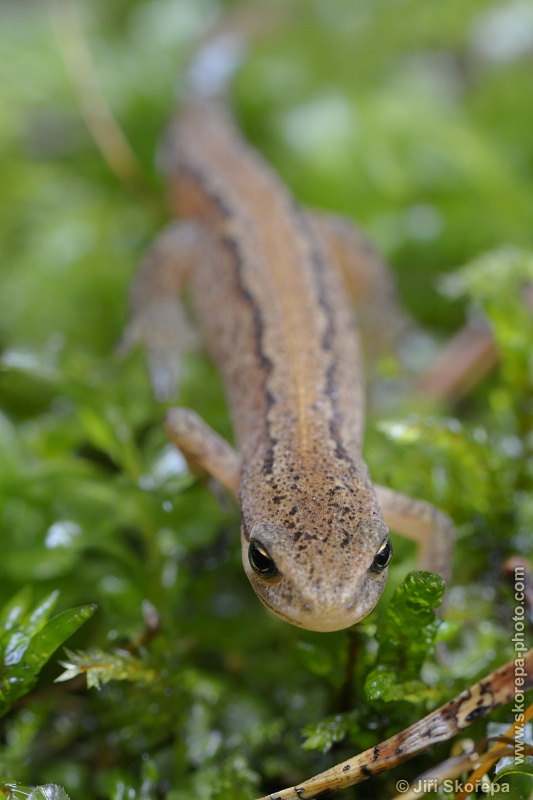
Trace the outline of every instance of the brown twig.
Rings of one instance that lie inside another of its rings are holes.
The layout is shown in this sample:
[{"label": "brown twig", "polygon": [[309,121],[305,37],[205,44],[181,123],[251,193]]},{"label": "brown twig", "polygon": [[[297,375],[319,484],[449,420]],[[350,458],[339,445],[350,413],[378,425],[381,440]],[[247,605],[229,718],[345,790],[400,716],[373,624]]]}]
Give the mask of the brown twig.
[{"label": "brown twig", "polygon": [[[515,660],[511,660],[453,699],[403,731],[370,749],[329,769],[298,785],[264,796],[259,800],[310,800],[353,785],[382,772],[397,766],[419,754],[431,746],[449,739],[465,729],[473,722],[486,716],[500,706],[511,701],[515,695]],[[520,686],[521,694],[533,686],[533,648],[520,659],[523,665],[521,674],[527,675]]]}]

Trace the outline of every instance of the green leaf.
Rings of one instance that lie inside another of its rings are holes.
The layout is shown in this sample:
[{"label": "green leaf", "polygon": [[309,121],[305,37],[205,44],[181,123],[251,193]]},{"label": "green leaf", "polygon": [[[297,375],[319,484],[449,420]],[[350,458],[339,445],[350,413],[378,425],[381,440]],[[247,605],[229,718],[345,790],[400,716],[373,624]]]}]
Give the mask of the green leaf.
[{"label": "green leaf", "polygon": [[47,785],[37,786],[29,797],[29,800],[70,800],[69,796],[62,787],[56,784],[45,784]]},{"label": "green leaf", "polygon": [[33,637],[26,653],[26,663],[33,668],[40,670],[57,648],[80,628],[82,624],[90,618],[96,610],[96,605],[92,604],[67,610],[58,615],[48,622],[38,634]]},{"label": "green leaf", "polygon": [[533,764],[529,758],[520,764],[514,760],[513,763],[509,763],[499,769],[492,782],[495,789],[494,795],[498,792],[502,795],[511,800],[524,800],[524,798],[530,798],[533,790]]},{"label": "green leaf", "polygon": [[66,670],[56,679],[56,683],[69,680],[80,674],[86,674],[88,688],[100,688],[104,684],[114,681],[153,682],[156,678],[155,670],[141,660],[124,651],[116,651],[112,653],[107,653],[99,649],[95,648],[87,652],[79,651],[75,653],[67,650],[68,661],[59,662]]},{"label": "green leaf", "polygon": [[24,786],[20,784],[8,781],[0,777],[0,791],[5,794],[6,800],[70,800],[69,796],[62,787],[56,784],[45,784],[35,787]]},{"label": "green leaf", "polygon": [[0,613],[0,647],[2,646],[2,642],[7,638],[7,634],[15,627],[18,622],[27,612],[30,606],[32,595],[30,587],[24,587],[5,604]]},{"label": "green leaf", "polygon": [[7,606],[7,610],[1,615],[5,617],[5,626],[4,633],[0,640],[2,644],[2,655],[4,663],[9,666],[19,663],[27,651],[31,640],[45,624],[57,601],[58,592],[53,592],[49,595],[33,610],[28,609],[30,595],[28,591],[24,590]]},{"label": "green leaf", "polygon": [[533,764],[530,760],[526,761],[524,759],[524,762],[520,764],[516,761],[501,768],[494,780],[500,780],[504,775],[515,774],[533,776]]},{"label": "green leaf", "polygon": [[65,611],[50,620],[48,619],[58,598],[58,592],[53,592],[32,609],[30,605],[30,594],[26,589],[16,595],[2,610],[0,618],[3,622],[3,628],[0,632],[0,715],[6,714],[16,699],[25,694],[33,687],[42,668],[56,649],[68,638],[94,613],[96,606],[88,605]]},{"label": "green leaf", "polygon": [[357,732],[359,727],[357,723],[358,713],[355,711],[347,713],[329,716],[317,723],[307,725],[303,730],[303,734],[306,738],[303,744],[303,749],[312,750],[318,749],[325,753],[329,751],[333,745],[341,741],[348,735],[353,735]]},{"label": "green leaf", "polygon": [[444,581],[437,575],[427,572],[413,572],[408,574],[403,584],[396,589],[388,607],[385,621],[376,634],[379,647],[376,660],[378,666],[368,674],[365,683],[365,691],[369,700],[404,700],[415,703],[429,693],[420,678],[420,670],[425,660],[433,653],[437,634],[440,623],[435,614],[435,609],[441,604],[445,586]]},{"label": "green leaf", "polygon": [[422,680],[410,680],[399,681],[397,672],[394,667],[385,665],[378,665],[375,669],[370,672],[365,681],[365,691],[368,699],[372,701],[381,700],[389,702],[394,701],[403,701],[415,703],[427,698],[431,693]]}]

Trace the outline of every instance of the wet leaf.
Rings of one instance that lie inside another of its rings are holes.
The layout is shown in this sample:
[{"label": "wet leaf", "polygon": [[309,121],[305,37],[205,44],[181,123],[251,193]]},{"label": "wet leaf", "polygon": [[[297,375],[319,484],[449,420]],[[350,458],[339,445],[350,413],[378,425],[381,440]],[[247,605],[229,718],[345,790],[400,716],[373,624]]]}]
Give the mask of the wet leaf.
[{"label": "wet leaf", "polygon": [[4,607],[0,616],[4,626],[0,628],[0,715],[6,714],[16,699],[30,691],[36,683],[40,671],[60,645],[82,626],[84,622],[91,617],[97,606],[90,605],[68,610],[50,619],[50,615],[58,599],[58,592],[53,592],[33,609],[31,605],[31,596],[28,590],[24,589]]},{"label": "wet leaf", "polygon": [[382,700],[386,701],[401,700],[416,702],[428,696],[428,688],[420,678],[420,671],[423,664],[434,652],[440,622],[435,613],[442,601],[445,585],[440,576],[427,572],[409,573],[402,585],[396,589],[387,610],[385,620],[375,635],[379,645],[376,661],[377,665],[366,677],[365,690],[369,701]]},{"label": "wet leaf", "polygon": [[68,661],[63,660],[59,662],[65,670],[55,681],[60,682],[69,680],[79,675],[86,675],[88,688],[98,688],[111,681],[121,681],[150,682],[156,679],[156,671],[126,652],[107,653],[96,649],[86,652],[78,652],[66,651]]}]

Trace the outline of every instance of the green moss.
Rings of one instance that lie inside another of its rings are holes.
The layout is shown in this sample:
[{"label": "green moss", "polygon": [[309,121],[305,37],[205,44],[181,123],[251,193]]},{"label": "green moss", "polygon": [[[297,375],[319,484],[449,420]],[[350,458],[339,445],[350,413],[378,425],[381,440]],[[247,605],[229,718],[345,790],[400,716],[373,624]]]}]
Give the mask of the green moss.
[{"label": "green moss", "polygon": [[[6,608],[2,630],[0,772],[6,797],[31,796],[32,787],[61,786],[76,800],[123,798],[251,798],[309,776],[399,730],[512,655],[513,595],[501,576],[501,563],[510,554],[530,555],[533,508],[532,318],[526,297],[532,279],[533,211],[530,62],[524,53],[498,60],[486,40],[495,13],[520,14],[520,4],[407,0],[292,0],[253,45],[234,85],[235,110],[245,132],[286,179],[302,202],[355,216],[393,264],[403,302],[436,347],[466,319],[482,310],[494,331],[500,355],[498,366],[457,407],[423,406],[395,384],[401,369],[389,359],[375,369],[383,378],[369,408],[366,456],[375,480],[436,503],[452,516],[458,528],[454,577],[439,624],[434,612],[443,587],[429,575],[413,576],[414,550],[397,539],[386,593],[375,612],[353,631],[322,635],[294,629],[269,615],[256,599],[241,570],[237,508],[192,479],[170,448],[160,425],[165,410],[153,400],[141,353],[120,361],[114,351],[126,317],[128,283],[143,250],[168,215],[153,155],[189,54],[218,6],[215,0],[135,0],[79,4],[101,86],[145,173],[143,193],[132,193],[109,172],[80,118],[42,2],[4,3],[0,42],[0,234],[3,256],[0,284],[0,605]],[[180,402],[195,408],[225,436],[232,436],[218,377],[203,355],[188,360]],[[66,660],[72,673],[87,672],[100,689],[54,684]],[[404,771],[409,780],[440,757],[432,752]],[[153,606],[161,620],[157,632],[143,619]],[[383,776],[375,778],[373,792],[390,794]],[[446,644],[445,661],[433,652]],[[70,653],[52,652],[65,641]],[[59,613],[51,618],[52,597]]]}]

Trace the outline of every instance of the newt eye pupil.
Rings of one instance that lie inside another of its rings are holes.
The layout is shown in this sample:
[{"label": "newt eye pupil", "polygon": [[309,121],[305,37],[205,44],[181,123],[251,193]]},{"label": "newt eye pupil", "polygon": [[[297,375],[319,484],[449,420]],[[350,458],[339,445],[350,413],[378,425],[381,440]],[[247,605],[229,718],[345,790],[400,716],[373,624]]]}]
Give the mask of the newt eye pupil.
[{"label": "newt eye pupil", "polygon": [[275,563],[266,550],[257,540],[253,539],[249,543],[248,555],[249,561],[252,568],[260,577],[267,578],[272,578],[278,574],[278,570]]},{"label": "newt eye pupil", "polygon": [[371,568],[372,571],[379,574],[387,567],[391,559],[393,551],[392,545],[390,539],[387,537],[378,550],[374,558]]}]

